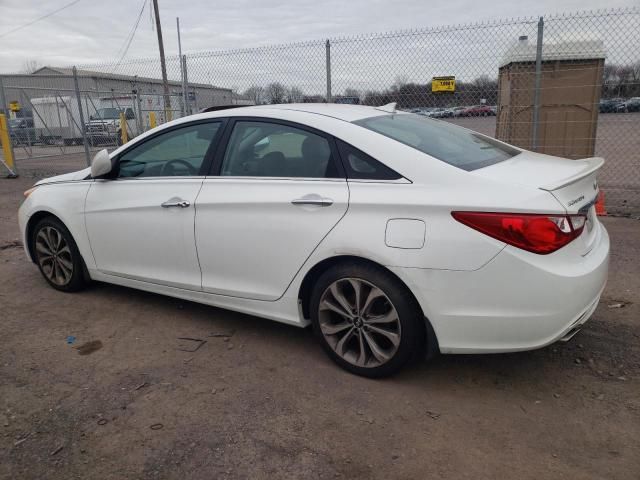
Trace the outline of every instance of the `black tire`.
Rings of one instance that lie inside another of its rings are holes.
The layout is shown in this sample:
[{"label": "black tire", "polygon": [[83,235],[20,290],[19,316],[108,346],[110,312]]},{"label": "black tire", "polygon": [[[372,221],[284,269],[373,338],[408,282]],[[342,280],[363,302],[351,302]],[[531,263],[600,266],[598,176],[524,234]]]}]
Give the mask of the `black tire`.
[{"label": "black tire", "polygon": [[[58,290],[66,292],[73,292],[81,290],[87,286],[86,266],[71,234],[62,222],[50,215],[40,220],[33,229],[30,241],[34,259],[41,273],[49,285]],[[53,261],[43,260],[51,256],[41,250],[42,246],[37,244],[41,242],[46,246],[56,242],[46,243],[46,235],[56,235],[61,235],[60,248],[54,251],[58,270],[52,269]],[[68,251],[62,245],[68,247]],[[56,271],[61,273],[51,273]],[[70,264],[72,268],[68,269]]]},{"label": "black tire", "polygon": [[[323,348],[332,360],[346,370],[357,375],[372,378],[386,377],[396,373],[409,362],[415,359],[424,358],[424,351],[426,344],[426,335],[425,320],[419,305],[409,290],[394,275],[380,267],[364,262],[350,261],[330,267],[317,280],[311,295],[310,310],[313,329]],[[374,356],[368,340],[363,341],[368,334],[370,339],[376,333],[378,339],[385,339],[370,328],[376,323],[368,324],[363,312],[359,327],[355,323],[357,319],[347,320],[342,316],[326,308],[321,311],[320,304],[321,300],[326,300],[332,286],[354,280],[360,281],[371,289],[376,288],[384,294],[380,299],[385,305],[388,301],[395,311],[399,325],[394,331],[400,338],[397,346],[390,346],[396,349],[390,357],[381,364],[374,364],[380,360]],[[342,345],[355,341],[354,349],[361,352],[362,346],[369,355],[369,359],[360,365],[356,365],[355,351],[351,361],[338,354],[331,343],[337,337],[326,335],[327,321],[332,321],[331,316],[336,316],[336,323],[353,321],[353,327],[349,330],[350,339]]]}]

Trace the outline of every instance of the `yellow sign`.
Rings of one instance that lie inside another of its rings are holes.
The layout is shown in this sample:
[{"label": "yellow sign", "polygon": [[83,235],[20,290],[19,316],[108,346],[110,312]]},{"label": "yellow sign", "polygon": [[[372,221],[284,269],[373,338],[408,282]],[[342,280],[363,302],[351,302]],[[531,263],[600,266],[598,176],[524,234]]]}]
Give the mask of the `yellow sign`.
[{"label": "yellow sign", "polygon": [[17,112],[21,110],[21,108],[19,102],[15,101],[13,101],[9,103],[9,109],[14,112]]},{"label": "yellow sign", "polygon": [[432,93],[455,93],[455,76],[444,76],[442,77],[432,77]]}]

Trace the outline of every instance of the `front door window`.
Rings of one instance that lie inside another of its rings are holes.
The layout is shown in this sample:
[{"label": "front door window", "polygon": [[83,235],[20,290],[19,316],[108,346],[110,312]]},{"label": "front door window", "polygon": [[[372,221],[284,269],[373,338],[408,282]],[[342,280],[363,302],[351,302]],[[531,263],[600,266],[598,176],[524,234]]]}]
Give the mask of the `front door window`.
[{"label": "front door window", "polygon": [[119,160],[118,178],[134,178],[169,176],[199,176],[205,158],[221,126],[221,121],[191,125],[172,130],[147,140],[124,153]]}]

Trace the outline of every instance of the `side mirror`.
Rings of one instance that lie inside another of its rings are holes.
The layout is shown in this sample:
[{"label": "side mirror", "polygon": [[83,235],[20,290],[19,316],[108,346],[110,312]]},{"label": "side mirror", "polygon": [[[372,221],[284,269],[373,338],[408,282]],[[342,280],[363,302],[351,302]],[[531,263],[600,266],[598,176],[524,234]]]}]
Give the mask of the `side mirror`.
[{"label": "side mirror", "polygon": [[110,173],[112,169],[112,165],[110,157],[107,150],[103,149],[98,152],[94,157],[91,164],[91,178],[97,178],[101,177]]}]

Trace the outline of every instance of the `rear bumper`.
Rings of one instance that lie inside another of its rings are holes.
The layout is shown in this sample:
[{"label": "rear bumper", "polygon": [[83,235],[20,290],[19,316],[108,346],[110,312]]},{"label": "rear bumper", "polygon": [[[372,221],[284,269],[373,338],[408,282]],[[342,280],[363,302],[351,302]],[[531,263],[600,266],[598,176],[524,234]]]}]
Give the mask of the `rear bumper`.
[{"label": "rear bumper", "polygon": [[432,325],[442,353],[491,353],[521,351],[540,348],[562,339],[568,339],[586,322],[595,310],[607,280],[609,257],[609,237],[603,226],[598,223],[597,237],[590,252],[582,257],[577,245],[570,245],[550,255],[540,256],[508,246],[486,265],[475,271],[434,270],[414,268],[391,268],[413,291]]}]

